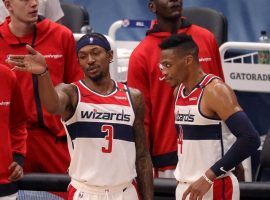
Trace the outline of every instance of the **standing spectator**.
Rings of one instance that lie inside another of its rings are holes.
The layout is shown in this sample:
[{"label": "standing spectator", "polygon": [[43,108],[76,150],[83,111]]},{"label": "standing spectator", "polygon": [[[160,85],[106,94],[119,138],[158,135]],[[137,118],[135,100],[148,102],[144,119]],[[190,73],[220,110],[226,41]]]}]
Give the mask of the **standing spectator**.
[{"label": "standing spectator", "polygon": [[[238,200],[240,196],[238,181],[231,171],[235,167],[245,159],[253,154],[260,145],[260,141],[258,133],[245,113],[240,106],[232,89],[227,85],[218,77],[214,75],[205,73],[201,66],[198,55],[199,49],[192,37],[185,34],[178,34],[165,39],[160,45],[161,50],[160,67],[162,73],[168,83],[173,86],[177,83],[181,85],[175,89],[175,125],[179,136],[178,143],[178,162],[175,174],[178,184],[176,191],[176,199],[198,199],[211,200],[215,199]],[[237,138],[231,147],[229,139],[229,135],[233,135]]]},{"label": "standing spectator", "polygon": [[[61,22],[61,19],[64,15],[63,11],[60,4],[59,0],[39,0],[38,13],[38,14],[43,16],[55,22]],[[0,1],[0,23],[4,21],[5,19],[9,14],[7,9],[6,9],[4,4],[3,1]]]},{"label": "standing spectator", "polygon": [[[38,0],[32,0],[24,1],[20,0],[4,0],[5,5],[10,15],[0,26],[0,44],[1,48],[0,57],[0,62],[4,62],[6,58],[9,54],[26,54],[25,44],[29,44],[34,47],[44,55],[50,71],[52,79],[54,85],[58,84],[62,82],[69,83],[78,80],[82,77],[82,73],[76,57],[75,48],[75,41],[70,30],[63,26],[46,19],[38,18]],[[19,72],[15,72],[21,88],[24,93],[24,101],[27,112],[27,128],[28,132],[27,147],[28,149],[25,164],[25,172],[38,172],[61,173],[66,173],[70,160],[68,152],[65,132],[60,120],[60,116],[54,116],[48,113],[42,108],[38,92],[38,85],[37,76]]]},{"label": "standing spectator", "polygon": [[23,100],[19,84],[14,73],[10,69],[3,65],[0,65],[0,82],[1,80],[0,89],[0,128],[1,132],[0,137],[0,200],[16,200],[18,195],[17,194],[18,188],[16,183],[23,175],[23,168],[22,168],[26,151],[26,140],[27,136],[26,125],[26,115],[24,107]]},{"label": "standing spectator", "polygon": [[186,19],[181,16],[182,12],[182,0],[150,0],[149,5],[150,10],[156,14],[156,19],[153,24],[153,27],[148,31],[146,36],[134,50],[130,58],[127,82],[129,86],[139,89],[143,93],[146,104],[146,111],[145,124],[147,136],[153,163],[157,177],[173,177],[173,172],[177,163],[177,135],[174,127],[173,102],[173,87],[168,86],[164,81],[164,78],[159,69],[160,50],[158,44],[165,38],[173,34],[183,32],[192,36],[199,47],[199,57],[201,65],[206,72],[214,74],[223,78],[220,57],[217,43],[212,33],[201,27],[192,24]]},{"label": "standing spectator", "polygon": [[[137,200],[153,200],[153,180],[151,159],[147,148],[143,121],[145,108],[142,95],[137,89],[129,88],[125,85],[110,78],[109,65],[113,57],[113,53],[109,43],[103,35],[96,33],[92,33],[83,36],[77,43],[77,48],[78,58],[85,75],[83,79],[72,84],[60,84],[54,89],[44,57],[29,46],[26,46],[31,55],[20,56],[10,56],[9,64],[15,65],[15,69],[29,72],[38,75],[39,89],[41,99],[45,107],[49,112],[61,115],[67,134],[71,159],[69,170],[71,181],[69,188],[69,199],[80,200],[78,199]],[[135,177],[137,176],[138,192],[136,188]]]}]

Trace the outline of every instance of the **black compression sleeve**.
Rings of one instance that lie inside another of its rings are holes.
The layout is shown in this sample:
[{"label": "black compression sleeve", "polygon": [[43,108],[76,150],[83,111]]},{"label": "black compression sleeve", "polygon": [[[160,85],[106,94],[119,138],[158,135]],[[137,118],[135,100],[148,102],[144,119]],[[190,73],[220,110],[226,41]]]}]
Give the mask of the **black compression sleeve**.
[{"label": "black compression sleeve", "polygon": [[13,160],[19,164],[19,165],[23,167],[24,165],[24,159],[23,155],[19,154],[13,154]]},{"label": "black compression sleeve", "polygon": [[237,137],[236,141],[224,156],[211,167],[211,170],[216,174],[214,175],[219,176],[230,170],[236,166],[245,159],[255,152],[260,145],[260,141],[258,133],[247,116],[242,110],[231,115],[225,122],[228,127],[233,134]]}]

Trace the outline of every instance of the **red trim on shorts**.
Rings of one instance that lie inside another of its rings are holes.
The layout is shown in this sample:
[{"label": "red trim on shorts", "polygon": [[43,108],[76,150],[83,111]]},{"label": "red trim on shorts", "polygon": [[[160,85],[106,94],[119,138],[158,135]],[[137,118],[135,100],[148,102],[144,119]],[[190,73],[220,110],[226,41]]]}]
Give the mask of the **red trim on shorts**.
[{"label": "red trim on shorts", "polygon": [[141,200],[140,195],[138,189],[137,183],[134,179],[132,182],[132,184],[134,187],[136,191],[138,196],[138,200]]},{"label": "red trim on shorts", "polygon": [[154,168],[154,178],[159,178],[159,172],[162,171],[163,172],[167,170],[175,170],[176,166],[174,165],[170,165],[172,166],[168,166],[160,168]]},{"label": "red trim on shorts", "polygon": [[170,165],[172,166],[161,167],[163,168],[159,168],[156,170],[161,171],[172,170],[176,168],[176,165]]},{"label": "red trim on shorts", "polygon": [[54,192],[49,192],[57,196],[62,198],[64,200],[68,200],[68,192],[56,192],[52,191]]},{"label": "red trim on shorts", "polygon": [[68,190],[68,200],[73,200],[73,198],[75,194],[75,193],[77,190],[71,185],[69,185]]},{"label": "red trim on shorts", "polygon": [[223,178],[215,180],[214,179],[213,188],[213,200],[232,200],[233,188],[233,186],[232,181],[230,176],[228,176]]}]

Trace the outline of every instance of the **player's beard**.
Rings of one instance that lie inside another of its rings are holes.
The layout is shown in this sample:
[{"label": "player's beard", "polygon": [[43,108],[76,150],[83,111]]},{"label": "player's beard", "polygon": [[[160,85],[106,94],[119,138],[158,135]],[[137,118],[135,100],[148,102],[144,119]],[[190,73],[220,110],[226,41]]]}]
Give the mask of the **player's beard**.
[{"label": "player's beard", "polygon": [[100,72],[100,73],[94,76],[89,76],[89,77],[93,82],[97,82],[101,80],[104,76],[102,72]]}]

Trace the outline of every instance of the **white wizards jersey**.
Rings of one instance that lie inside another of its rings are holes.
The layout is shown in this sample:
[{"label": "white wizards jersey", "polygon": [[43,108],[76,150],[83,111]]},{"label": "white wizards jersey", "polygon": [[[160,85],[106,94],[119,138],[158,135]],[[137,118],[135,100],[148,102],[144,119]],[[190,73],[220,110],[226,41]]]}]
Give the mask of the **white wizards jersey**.
[{"label": "white wizards jersey", "polygon": [[179,135],[178,144],[178,163],[175,172],[176,179],[181,182],[192,183],[202,176],[206,171],[224,155],[235,140],[235,137],[230,132],[226,125],[223,121],[206,117],[200,111],[200,104],[204,89],[212,80],[218,78],[214,75],[208,74],[192,91],[187,97],[184,93],[185,88],[183,84],[180,85],[175,103],[175,126]]},{"label": "white wizards jersey", "polygon": [[68,146],[71,158],[71,162],[69,168],[69,174],[72,179],[90,186],[107,187],[119,185],[133,180],[136,176],[135,160],[136,158],[135,144],[133,130],[133,125],[135,117],[128,90],[124,84],[115,82],[115,89],[110,95],[102,95],[95,92],[86,87],[82,81],[74,83],[77,87],[78,91],[78,102],[75,113],[70,119],[63,123],[67,133],[68,141]]}]

